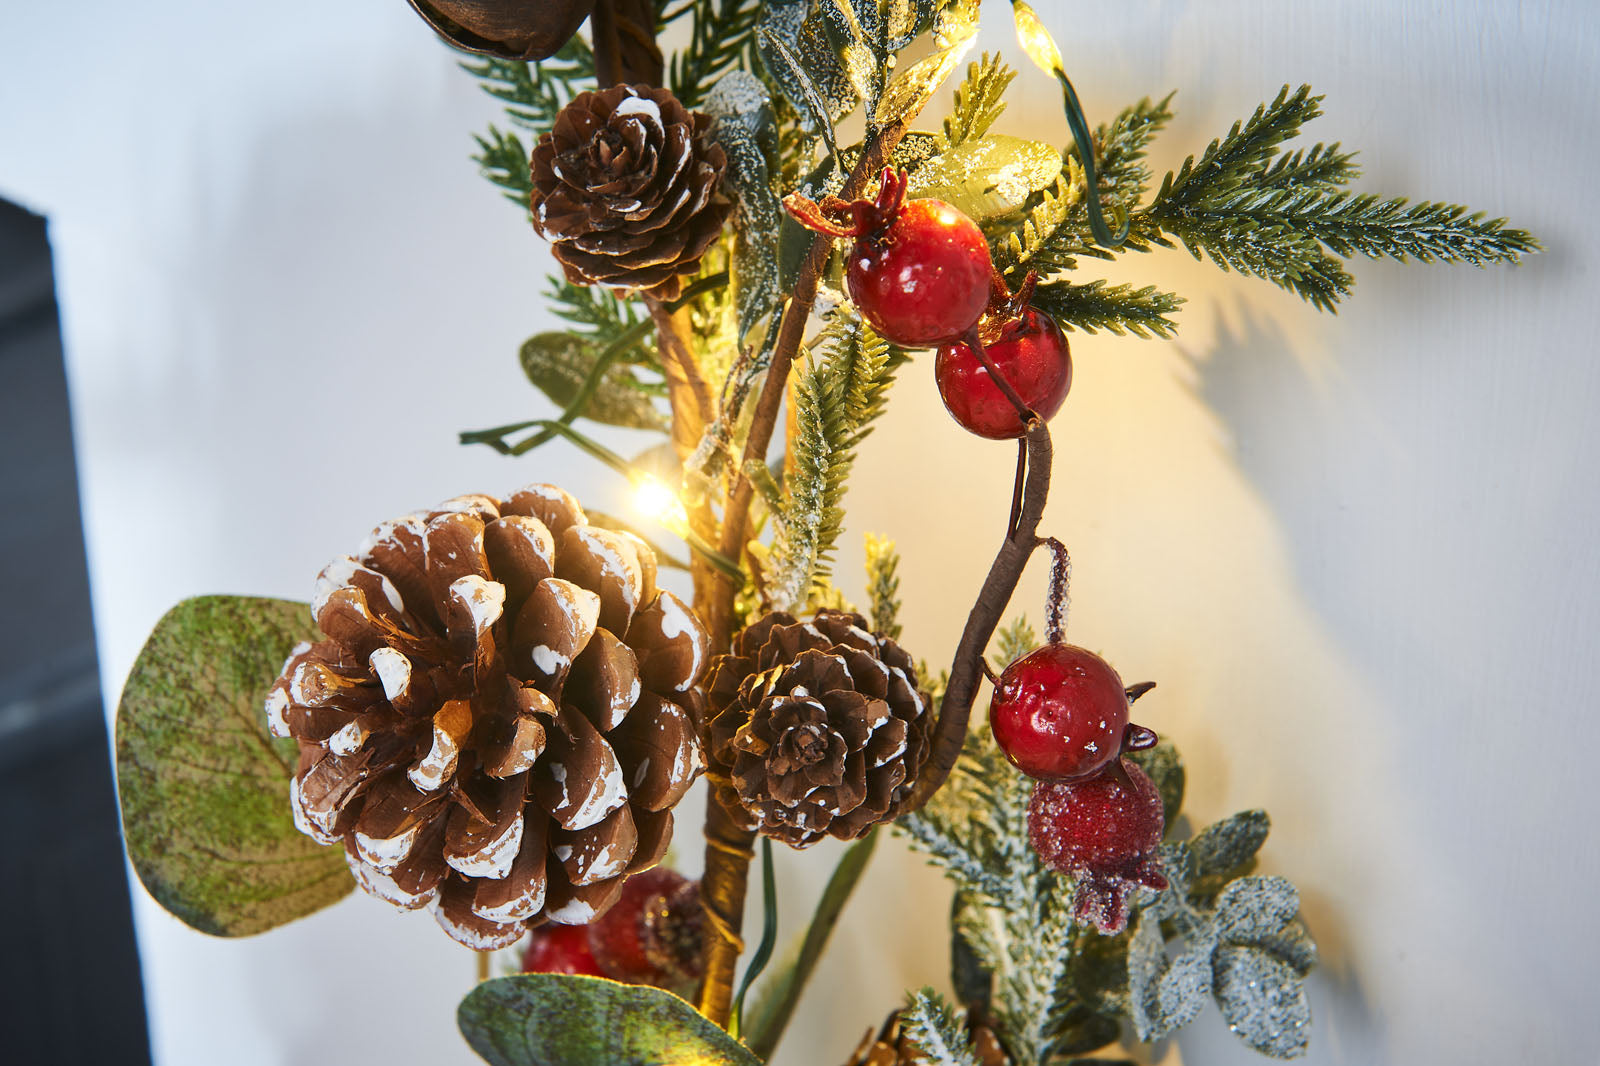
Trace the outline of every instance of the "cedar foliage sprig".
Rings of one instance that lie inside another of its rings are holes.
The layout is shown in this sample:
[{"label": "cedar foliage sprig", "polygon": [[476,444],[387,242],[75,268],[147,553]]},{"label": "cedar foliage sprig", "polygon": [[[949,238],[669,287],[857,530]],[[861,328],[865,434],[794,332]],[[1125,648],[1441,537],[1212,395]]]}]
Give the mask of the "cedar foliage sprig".
[{"label": "cedar foliage sprig", "polygon": [[879,635],[898,641],[902,633],[902,627],[897,620],[900,608],[898,567],[900,557],[893,540],[869,533],[865,534],[865,563],[872,629]]},{"label": "cedar foliage sprig", "polygon": [[985,52],[980,59],[969,64],[967,76],[955,91],[952,111],[943,121],[941,147],[955,147],[983,136],[1007,107],[1002,95],[1018,73],[1001,61],[999,55]]},{"label": "cedar foliage sprig", "polygon": [[902,1029],[905,1035],[922,1052],[922,1060],[934,1066],[980,1066],[970,1039],[955,1010],[942,996],[930,987],[925,987],[910,995],[908,1004],[901,1014]]}]

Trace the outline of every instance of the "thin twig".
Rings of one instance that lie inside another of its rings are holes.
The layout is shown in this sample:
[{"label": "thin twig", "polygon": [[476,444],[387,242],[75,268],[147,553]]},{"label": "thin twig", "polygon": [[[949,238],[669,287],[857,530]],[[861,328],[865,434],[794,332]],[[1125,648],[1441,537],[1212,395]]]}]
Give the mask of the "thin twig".
[{"label": "thin twig", "polygon": [[1070,556],[1064,544],[1054,536],[1039,539],[1039,544],[1048,546],[1052,554],[1052,559],[1045,613],[1046,621],[1046,638],[1049,643],[1058,644],[1063,641],[1067,615],[1070,605],[1070,585],[1071,565]]}]

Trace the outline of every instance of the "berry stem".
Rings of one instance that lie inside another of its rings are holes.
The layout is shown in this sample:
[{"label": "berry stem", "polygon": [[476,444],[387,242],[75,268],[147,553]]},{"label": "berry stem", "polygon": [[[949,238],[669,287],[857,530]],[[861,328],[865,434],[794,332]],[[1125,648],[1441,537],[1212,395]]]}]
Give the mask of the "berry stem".
[{"label": "berry stem", "polygon": [[1056,537],[1044,537],[1037,542],[1050,548],[1052,560],[1045,612],[1046,618],[1046,636],[1049,643],[1058,644],[1063,642],[1066,618],[1070,605],[1070,583],[1071,565],[1070,556],[1064,544]]},{"label": "berry stem", "polygon": [[975,324],[964,336],[963,341],[967,344],[990,377],[1017,412],[1024,425],[1039,421],[1009,381],[990,360],[980,335],[980,331]]},{"label": "berry stem", "polygon": [[969,615],[953,661],[933,738],[933,750],[902,813],[920,809],[946,781],[964,746],[972,706],[985,665],[984,653],[1033,551],[1040,543],[1035,533],[1048,498],[1054,448],[1046,423],[1036,418],[1029,418],[1024,440],[1027,471],[1017,520],[1000,547]]}]

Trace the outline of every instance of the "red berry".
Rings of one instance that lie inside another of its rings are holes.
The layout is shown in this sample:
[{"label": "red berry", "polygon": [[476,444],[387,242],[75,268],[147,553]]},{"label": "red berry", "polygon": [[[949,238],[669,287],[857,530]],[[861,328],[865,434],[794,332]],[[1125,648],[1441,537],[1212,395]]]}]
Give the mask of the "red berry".
[{"label": "red berry", "polygon": [[603,977],[608,976],[601,968],[591,951],[586,927],[551,923],[532,930],[522,963],[522,972],[534,973],[574,974]]},{"label": "red berry", "polygon": [[1028,809],[1029,843],[1049,866],[1075,877],[1074,916],[1093,923],[1104,933],[1118,932],[1126,925],[1129,890],[1136,885],[1159,889],[1167,887],[1156,854],[1165,827],[1161,795],[1139,767],[1121,758],[1100,773],[1085,780],[1065,782],[1043,781],[1036,785]]},{"label": "red berry", "polygon": [[[1044,420],[1051,419],[1061,406],[1070,388],[1072,369],[1067,340],[1053,317],[1030,308],[1019,318],[1007,322],[994,342],[985,344],[987,357],[1030,409]],[[1019,414],[966,342],[956,342],[939,347],[934,370],[941,397],[954,419],[970,432],[989,439],[1013,439],[1023,436],[1026,428]]]},{"label": "red berry", "polygon": [[859,238],[849,254],[846,278],[850,295],[864,318],[887,341],[905,347],[926,347],[961,336],[978,322],[989,300],[993,270],[986,240],[976,224],[958,209],[936,199],[917,199],[904,203],[886,228]]},{"label": "red berry", "polygon": [[820,205],[795,192],[784,199],[785,208],[805,227],[835,237],[856,239],[847,260],[846,281],[854,303],[873,329],[889,342],[905,347],[928,347],[962,336],[978,322],[989,303],[995,277],[987,243],[978,225],[957,209],[937,199],[904,200],[907,179],[903,171],[885,168],[876,200],[843,201],[830,195]]},{"label": "red berry", "polygon": [[617,903],[587,927],[589,946],[606,976],[628,983],[675,987],[699,980],[702,914],[698,884],[665,867],[657,867],[628,878]]},{"label": "red berry", "polygon": [[996,684],[990,708],[990,722],[994,737],[1009,761],[1027,775],[1043,780],[1081,779],[1100,770],[1121,752],[1130,707],[1122,681],[1111,666],[1095,654],[1077,646],[1051,642],[1008,665]]}]

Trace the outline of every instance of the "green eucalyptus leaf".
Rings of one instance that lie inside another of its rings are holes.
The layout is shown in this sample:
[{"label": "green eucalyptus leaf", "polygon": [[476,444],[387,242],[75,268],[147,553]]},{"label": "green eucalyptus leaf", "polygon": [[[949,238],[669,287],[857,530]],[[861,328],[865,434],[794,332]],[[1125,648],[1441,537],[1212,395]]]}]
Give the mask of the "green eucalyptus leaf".
[{"label": "green eucalyptus leaf", "polygon": [[[1255,809],[1241,812],[1205,828],[1188,843],[1194,858],[1196,879],[1222,878],[1252,862],[1270,832],[1270,818],[1265,810]],[[1202,893],[1209,895],[1221,885],[1200,886]]]},{"label": "green eucalyptus leaf", "polygon": [[1282,877],[1270,876],[1249,876],[1231,882],[1218,897],[1215,910],[1222,940],[1231,943],[1278,931],[1294,919],[1300,909],[1298,891],[1292,883]]},{"label": "green eucalyptus leaf", "polygon": [[1214,994],[1227,1024],[1238,1036],[1258,1052],[1276,1058],[1285,1059],[1303,1054],[1309,1043],[1310,1010],[1301,980],[1291,967],[1266,953],[1246,947],[1223,946],[1217,949],[1213,960]]},{"label": "green eucalyptus leaf", "polygon": [[[548,332],[535,335],[523,343],[518,356],[527,378],[557,405],[564,409],[577,397],[600,352],[600,346],[590,339],[570,332]],[[629,367],[619,364],[607,369],[582,415],[592,421],[630,428],[665,430],[669,422],[638,388]]]},{"label": "green eucalyptus leaf", "polygon": [[1209,998],[1212,982],[1212,969],[1211,962],[1214,942],[1204,941],[1174,959],[1156,982],[1153,991],[1152,1011],[1165,1031],[1170,1032],[1191,1023],[1204,1008]]},{"label": "green eucalyptus leaf", "polygon": [[116,760],[125,839],[131,861],[144,886],[161,905],[192,928],[214,935],[241,936],[261,932],[311,913],[342,898],[354,887],[341,849],[319,846],[294,828],[288,789],[297,758],[296,743],[269,735],[263,708],[264,697],[297,642],[319,639],[305,603],[251,597],[209,596],[182,601],[160,620],[136,660],[123,691],[116,725]]},{"label": "green eucalyptus leaf", "polygon": [[910,173],[907,196],[936,198],[948,202],[979,222],[1017,215],[1024,208],[1029,196],[1053,185],[1064,166],[1060,152],[1049,144],[1005,135],[992,134],[957,145],[925,162]]},{"label": "green eucalyptus leaf", "polygon": [[1156,786],[1162,798],[1165,822],[1168,827],[1172,826],[1181,808],[1185,785],[1185,772],[1182,760],[1175,746],[1169,741],[1162,741],[1152,748],[1130,753],[1126,757],[1141,768]]},{"label": "green eucalyptus leaf", "polygon": [[458,1026],[473,1051],[495,1066],[761,1066],[757,1057],[679,997],[656,988],[623,984],[596,977],[548,974],[525,974],[481,982],[462,1000],[457,1013]]}]

